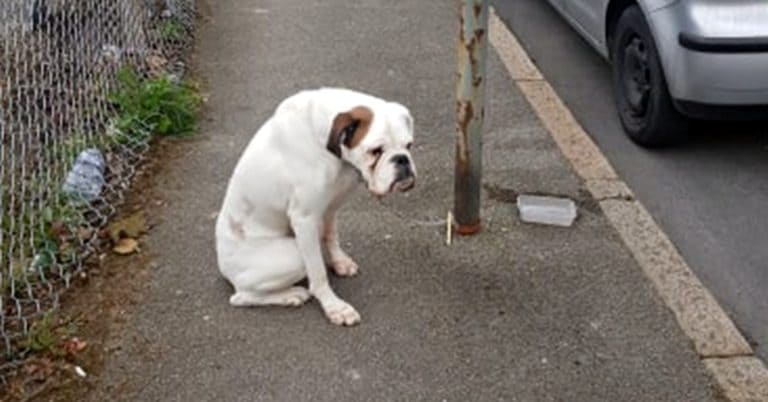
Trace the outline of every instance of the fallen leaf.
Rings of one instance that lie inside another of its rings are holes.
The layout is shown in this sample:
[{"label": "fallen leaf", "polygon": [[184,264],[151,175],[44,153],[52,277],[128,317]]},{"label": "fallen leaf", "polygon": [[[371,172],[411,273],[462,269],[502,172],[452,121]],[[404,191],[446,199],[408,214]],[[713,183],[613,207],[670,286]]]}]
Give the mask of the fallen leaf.
[{"label": "fallen leaf", "polygon": [[28,363],[24,369],[24,373],[28,376],[35,381],[43,381],[49,377],[53,374],[54,368],[52,363],[48,358],[42,358],[35,361]]},{"label": "fallen leaf", "polygon": [[113,249],[113,252],[120,255],[127,255],[136,252],[139,244],[137,240],[130,238],[123,238],[118,240],[116,244]]},{"label": "fallen leaf", "polygon": [[87,342],[84,341],[76,337],[67,340],[64,344],[64,349],[67,354],[73,355],[83,350],[87,346]]},{"label": "fallen leaf", "polygon": [[93,236],[94,232],[95,232],[93,228],[81,227],[79,227],[77,232],[78,234],[78,238],[82,241],[84,242],[90,240]]},{"label": "fallen leaf", "polygon": [[108,231],[111,241],[116,244],[122,237],[137,238],[146,231],[146,221],[143,212],[138,212],[125,218],[111,223],[108,227]]},{"label": "fallen leaf", "polygon": [[50,226],[49,233],[52,237],[59,237],[66,236],[68,231],[65,225],[62,221],[56,221],[52,222]]},{"label": "fallen leaf", "polygon": [[151,69],[160,69],[167,65],[168,61],[167,59],[161,56],[155,55],[151,55],[146,58],[146,61],[148,65]]},{"label": "fallen leaf", "polygon": [[73,249],[73,245],[69,242],[68,242],[66,238],[60,238],[59,241],[59,245],[58,250],[60,254],[64,254]]},{"label": "fallen leaf", "polygon": [[24,366],[23,370],[24,374],[28,376],[32,376],[39,371],[40,367],[37,363],[29,363]]},{"label": "fallen leaf", "polygon": [[161,75],[165,68],[168,63],[168,59],[161,56],[153,55],[146,58],[146,62],[149,72],[150,76],[157,77]]}]

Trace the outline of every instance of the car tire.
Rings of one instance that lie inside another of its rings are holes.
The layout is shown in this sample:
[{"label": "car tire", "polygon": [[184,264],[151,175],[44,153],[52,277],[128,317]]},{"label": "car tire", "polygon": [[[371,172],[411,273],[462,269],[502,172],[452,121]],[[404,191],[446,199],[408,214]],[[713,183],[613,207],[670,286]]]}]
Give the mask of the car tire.
[{"label": "car tire", "polygon": [[641,146],[652,147],[667,145],[680,141],[684,136],[688,127],[688,120],[678,112],[669,93],[656,46],[642,12],[638,6],[630,6],[621,15],[613,33],[611,46],[613,87],[616,104],[622,126],[630,139]]}]

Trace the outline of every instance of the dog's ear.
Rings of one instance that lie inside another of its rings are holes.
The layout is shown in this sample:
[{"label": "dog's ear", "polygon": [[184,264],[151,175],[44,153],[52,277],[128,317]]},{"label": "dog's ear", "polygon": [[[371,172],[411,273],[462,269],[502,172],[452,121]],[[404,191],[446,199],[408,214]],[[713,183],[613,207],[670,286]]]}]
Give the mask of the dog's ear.
[{"label": "dog's ear", "polygon": [[326,147],[330,152],[338,157],[342,157],[341,148],[342,144],[346,144],[350,135],[350,131],[356,130],[359,125],[359,121],[356,121],[349,112],[345,112],[339,114],[334,118]]},{"label": "dog's ear", "polygon": [[367,133],[373,118],[373,113],[366,107],[362,106],[358,106],[347,112],[340,113],[334,118],[326,147],[329,151],[338,157],[342,156],[341,149],[342,145],[348,148],[353,148],[360,143]]}]

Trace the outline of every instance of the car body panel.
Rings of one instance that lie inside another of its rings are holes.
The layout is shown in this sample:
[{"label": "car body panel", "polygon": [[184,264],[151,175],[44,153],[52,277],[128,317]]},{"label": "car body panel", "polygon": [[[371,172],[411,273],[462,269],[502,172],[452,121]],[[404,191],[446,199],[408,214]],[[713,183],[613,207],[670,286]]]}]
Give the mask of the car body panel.
[{"label": "car body panel", "polygon": [[607,0],[570,0],[565,2],[565,9],[568,15],[572,17],[575,22],[581,26],[583,32],[587,35],[589,40],[593,42],[593,46],[601,47],[605,47],[605,14],[609,1]]},{"label": "car body panel", "polygon": [[[764,0],[637,0],[654,37],[671,96],[677,100],[716,105],[751,105],[768,104],[768,51],[762,51],[761,44],[768,42],[768,3]],[[607,24],[607,16],[610,5],[619,0],[549,0],[573,27],[604,57],[609,58]],[[716,51],[728,47],[716,46],[691,48],[681,45],[681,34],[701,41],[704,45],[737,43],[743,47],[733,47],[728,51]],[[713,49],[706,52],[700,49]]]},{"label": "car body panel", "polygon": [[[599,32],[605,32],[604,22],[599,24],[597,27],[587,28],[586,18],[579,18],[580,13],[573,13],[571,10],[575,7],[570,4],[576,0],[548,0],[549,4],[553,6],[558,12],[574,29],[578,31],[581,36],[604,57],[608,58],[608,50],[605,41],[605,36]],[[607,4],[610,0],[597,0],[598,2]],[[585,3],[579,0],[579,3]],[[583,4],[579,6],[583,7]]]},{"label": "car body panel", "polygon": [[698,0],[689,2],[679,2],[671,7],[655,11],[650,18],[654,23],[654,33],[671,95],[674,99],[712,104],[735,105],[768,104],[768,52],[705,52],[682,47],[679,34],[684,33],[701,38],[715,40],[726,38],[740,40],[746,43],[768,37],[768,4],[763,0]]}]

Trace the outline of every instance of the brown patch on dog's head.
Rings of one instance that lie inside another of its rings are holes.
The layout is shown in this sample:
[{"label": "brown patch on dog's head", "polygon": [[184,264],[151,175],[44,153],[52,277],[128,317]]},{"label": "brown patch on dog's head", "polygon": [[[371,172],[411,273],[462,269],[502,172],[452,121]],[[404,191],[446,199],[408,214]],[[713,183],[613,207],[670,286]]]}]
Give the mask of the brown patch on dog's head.
[{"label": "brown patch on dog's head", "polygon": [[341,157],[341,146],[343,145],[349,148],[353,148],[359,144],[368,132],[373,118],[373,113],[369,108],[362,106],[358,106],[347,112],[341,113],[334,118],[327,144],[327,149],[337,157]]}]

